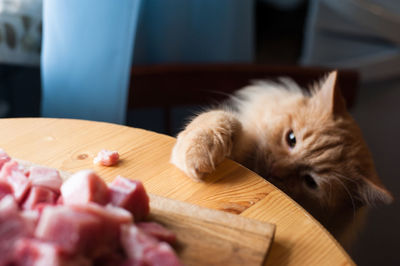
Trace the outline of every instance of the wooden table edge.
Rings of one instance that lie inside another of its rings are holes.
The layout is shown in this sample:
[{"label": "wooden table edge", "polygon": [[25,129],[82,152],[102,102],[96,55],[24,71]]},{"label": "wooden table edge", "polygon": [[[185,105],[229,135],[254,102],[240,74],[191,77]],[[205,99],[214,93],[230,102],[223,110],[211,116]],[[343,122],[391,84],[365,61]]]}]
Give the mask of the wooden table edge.
[{"label": "wooden table edge", "polygon": [[[22,122],[27,121],[33,121],[38,120],[43,121],[47,121],[50,123],[60,121],[70,121],[74,123],[85,123],[95,125],[102,124],[112,126],[123,127],[129,129],[137,130],[142,131],[147,133],[145,134],[154,134],[159,136],[163,138],[167,138],[171,141],[175,141],[176,138],[163,134],[143,129],[137,128],[132,127],[124,125],[120,125],[107,122],[97,121],[92,121],[80,119],[60,118],[46,118],[26,117],[21,118],[1,118],[0,121],[10,121],[14,120]],[[347,260],[346,264],[351,265],[356,265],[351,258],[343,248],[337,241],[322,225],[297,203],[289,197],[284,193],[274,186],[275,190],[282,196],[291,202],[296,208],[305,213],[308,214],[308,217],[313,224],[320,230],[326,234],[330,240],[341,254]],[[260,201],[248,208],[249,209],[257,207],[257,203],[260,203]],[[246,217],[246,211],[245,211],[239,215]],[[265,181],[262,177],[259,176],[254,173],[259,179]],[[240,167],[245,167],[235,162],[232,162]],[[280,233],[278,232],[275,233],[275,239],[277,233]],[[279,224],[275,226],[279,228]],[[273,186],[267,181],[269,185]],[[250,170],[246,168],[249,172]]]}]

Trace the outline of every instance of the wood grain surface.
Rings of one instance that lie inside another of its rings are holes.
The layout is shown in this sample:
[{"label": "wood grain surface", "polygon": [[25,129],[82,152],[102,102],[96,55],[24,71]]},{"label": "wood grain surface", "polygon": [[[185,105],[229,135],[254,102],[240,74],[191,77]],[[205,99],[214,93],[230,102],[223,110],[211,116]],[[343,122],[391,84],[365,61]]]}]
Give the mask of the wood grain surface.
[{"label": "wood grain surface", "polygon": [[177,237],[177,243],[176,250],[184,264],[188,266],[219,265],[241,266],[242,265],[262,265],[272,242],[275,230],[275,226],[268,223],[220,211],[204,208],[199,206],[162,197],[150,194],[151,198],[150,203],[150,220],[157,221],[176,233]]},{"label": "wood grain surface", "polygon": [[[205,182],[195,183],[169,162],[170,152],[175,142],[174,138],[148,131],[113,124],[80,120],[35,118],[21,118],[19,119],[0,119],[0,145],[10,156],[70,172],[89,168],[95,170],[107,181],[111,181],[118,175],[141,180],[149,193],[209,208],[237,214],[263,222],[268,222],[276,225],[275,237],[265,265],[354,265],[353,261],[331,235],[312,217],[296,203],[275,187],[257,175],[233,161],[225,160]],[[121,157],[120,163],[113,167],[94,166],[92,161],[99,151],[103,148],[118,151]]]}]

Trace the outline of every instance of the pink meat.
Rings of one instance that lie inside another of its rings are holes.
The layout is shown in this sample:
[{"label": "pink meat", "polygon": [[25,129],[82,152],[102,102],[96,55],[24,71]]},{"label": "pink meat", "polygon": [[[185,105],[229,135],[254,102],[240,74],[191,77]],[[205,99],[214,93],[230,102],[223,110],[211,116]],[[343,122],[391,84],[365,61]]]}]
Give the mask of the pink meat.
[{"label": "pink meat", "polygon": [[82,253],[83,254],[94,254],[101,245],[104,245],[104,235],[108,232],[104,232],[104,222],[98,217],[92,214],[77,211],[67,206],[58,206],[54,207],[46,207],[43,211],[35,231],[35,238],[58,245],[63,253],[70,254]]},{"label": "pink meat", "polygon": [[13,193],[12,187],[7,183],[3,181],[0,181],[0,201],[3,198],[7,195],[12,195]]},{"label": "pink meat", "polygon": [[145,261],[141,260],[139,261],[135,259],[129,259],[129,258],[125,260],[120,266],[149,266]]},{"label": "pink meat", "polygon": [[0,149],[0,169],[2,168],[5,163],[11,160],[11,159],[7,153],[2,149]]},{"label": "pink meat", "polygon": [[77,211],[89,213],[94,215],[100,218],[105,221],[109,224],[113,224],[118,227],[123,224],[128,224],[133,222],[133,218],[131,213],[122,208],[117,207],[110,205],[103,206],[95,203],[90,203],[86,204],[82,204],[70,205],[71,208]]},{"label": "pink meat", "polygon": [[34,231],[34,227],[35,229],[37,225],[40,217],[40,213],[39,210],[35,209],[36,210],[24,210],[20,212],[21,217],[24,219],[27,224],[33,228],[32,230]]},{"label": "pink meat", "polygon": [[25,174],[25,170],[15,161],[12,160],[5,163],[2,168],[0,172],[0,180],[7,182],[11,186],[13,190],[14,196],[17,202],[21,202],[29,190],[31,186],[31,181],[27,178]]},{"label": "pink meat", "polygon": [[2,215],[0,218],[5,217],[7,217],[7,215],[11,216],[15,216],[19,214],[19,208],[17,203],[12,195],[8,195],[1,199],[0,202],[0,215]]},{"label": "pink meat", "polygon": [[180,266],[182,265],[174,251],[167,243],[163,242],[161,242],[154,248],[148,250],[145,254],[145,259],[148,264],[148,265],[157,266]]},{"label": "pink meat", "polygon": [[111,183],[109,187],[110,191],[110,200],[111,204],[124,208],[132,213],[136,222],[144,219],[148,215],[150,210],[149,203],[149,198],[142,183],[138,181],[131,180],[120,176],[116,176],[118,177]]},{"label": "pink meat", "polygon": [[0,261],[0,265],[8,265],[8,264],[12,258],[12,254],[14,245],[19,238],[32,236],[33,230],[32,224],[27,223],[25,219],[20,215],[18,206],[13,196],[9,195],[0,200]]},{"label": "pink meat", "polygon": [[167,229],[160,224],[155,222],[140,222],[136,224],[137,227],[145,233],[152,236],[161,241],[164,241],[169,243],[170,244],[174,244],[176,241],[176,235],[171,231]]},{"label": "pink meat", "polygon": [[95,164],[100,164],[104,166],[112,166],[118,163],[119,157],[119,155],[117,151],[113,151],[102,149],[94,159],[93,162]]},{"label": "pink meat", "polygon": [[26,210],[31,209],[35,209],[40,203],[55,204],[57,199],[58,194],[52,190],[45,187],[39,186],[35,186],[33,187],[32,187],[27,197],[23,203],[22,208]]},{"label": "pink meat", "polygon": [[54,169],[43,167],[31,167],[29,171],[8,156],[5,152],[0,149],[0,265],[30,266],[53,265],[57,266],[122,265],[148,266],[153,265],[180,265],[179,261],[171,247],[167,243],[162,241],[174,242],[176,238],[174,234],[156,223],[145,222],[134,225],[132,220],[142,220],[149,214],[149,198],[141,182],[127,179],[119,176],[109,186],[96,174],[90,170],[82,171],[75,174],[63,184],[58,171]]},{"label": "pink meat", "polygon": [[142,232],[139,228],[134,225],[128,226],[121,226],[121,240],[122,246],[129,260],[126,261],[124,265],[165,265],[171,266],[176,265],[182,265],[173,250],[168,244],[164,242],[160,242],[156,239]]},{"label": "pink meat", "polygon": [[22,238],[16,243],[14,253],[14,265],[23,266],[45,266],[49,265],[54,266],[90,266],[92,265],[91,261],[87,258],[83,256],[66,256],[62,251],[59,246],[52,243],[44,242],[39,240],[28,238]]},{"label": "pink meat", "polygon": [[58,170],[46,167],[36,166],[34,166],[30,168],[29,180],[30,179],[33,186],[38,186],[45,187],[52,190],[57,193],[60,193],[60,188],[63,182]]},{"label": "pink meat", "polygon": [[62,184],[61,189],[61,194],[63,198],[63,202],[65,205],[76,204],[84,204],[90,202],[95,202],[104,205],[109,202],[109,192],[108,188],[106,184],[94,171],[90,170],[83,170],[78,172],[73,175]]},{"label": "pink meat", "polygon": [[128,258],[137,260],[138,261],[144,260],[144,255],[146,250],[153,248],[158,244],[158,241],[154,238],[142,232],[139,228],[134,225],[126,225],[121,227],[121,240],[122,246]]},{"label": "pink meat", "polygon": [[57,200],[56,203],[56,204],[61,205],[63,205],[63,199],[61,195],[60,195]]},{"label": "pink meat", "polygon": [[61,266],[62,264],[60,253],[60,249],[56,245],[29,238],[22,238],[18,240],[15,246],[14,253],[14,264],[21,266],[37,266],[48,265]]}]

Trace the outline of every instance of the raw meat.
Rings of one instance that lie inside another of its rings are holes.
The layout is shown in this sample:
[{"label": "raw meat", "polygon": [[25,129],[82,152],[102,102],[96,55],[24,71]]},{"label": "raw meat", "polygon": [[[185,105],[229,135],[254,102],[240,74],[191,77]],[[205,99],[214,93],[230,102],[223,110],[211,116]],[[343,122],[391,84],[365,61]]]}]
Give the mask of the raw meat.
[{"label": "raw meat", "polygon": [[102,149],[98,154],[93,160],[94,165],[95,164],[99,164],[105,166],[112,166],[117,164],[119,160],[119,154],[117,151],[113,151]]},{"label": "raw meat", "polygon": [[55,204],[58,196],[58,194],[52,190],[42,186],[35,186],[33,187],[32,187],[27,197],[23,203],[22,206],[23,209],[35,209],[39,204],[44,203],[51,204]]},{"label": "raw meat", "polygon": [[176,235],[172,232],[168,230],[164,227],[158,223],[154,222],[140,222],[135,225],[145,233],[152,236],[161,241],[164,241],[173,244],[176,242]]},{"label": "raw meat", "polygon": [[0,202],[0,219],[2,218],[6,218],[8,215],[11,216],[17,215],[19,213],[19,209],[17,204],[13,196],[11,195],[6,195]]},{"label": "raw meat", "polygon": [[45,242],[39,240],[28,238],[22,238],[17,242],[15,246],[14,257],[14,263],[19,266],[86,266],[92,266],[91,260],[83,256],[66,256],[63,254],[58,246],[51,243]]},{"label": "raw meat", "polygon": [[117,176],[115,180],[109,185],[110,193],[110,201],[112,205],[118,206],[130,211],[133,215],[136,222],[143,220],[148,214],[150,209],[149,206],[149,198],[145,190],[143,185],[140,181],[136,181],[132,180],[119,176]]},{"label": "raw meat", "polygon": [[130,259],[138,261],[144,261],[144,255],[146,250],[153,248],[157,245],[158,241],[154,238],[140,231],[140,229],[134,225],[130,225],[126,226],[121,226],[121,238],[122,246],[125,252]]},{"label": "raw meat", "polygon": [[25,174],[25,170],[19,166],[19,164],[15,161],[12,160],[5,163],[2,168],[0,172],[0,181],[4,181],[8,183],[12,187],[15,198],[17,202],[21,202],[29,190],[31,186],[31,181],[27,178]]},{"label": "raw meat", "polygon": [[17,265],[24,266],[31,266],[52,265],[56,266],[61,265],[61,256],[59,248],[55,245],[41,241],[33,239],[27,238],[22,238],[17,241],[15,245],[14,256],[14,261]]},{"label": "raw meat", "polygon": [[128,223],[132,223],[133,219],[132,214],[124,209],[110,205],[102,206],[95,203],[89,203],[87,204],[81,204],[71,205],[72,209],[83,212],[90,213],[99,217],[107,222],[111,224],[115,224],[118,226]]},{"label": "raw meat", "polygon": [[94,171],[90,170],[83,170],[76,173],[63,183],[61,187],[61,194],[63,198],[63,203],[67,205],[72,204],[84,204],[90,202],[95,202],[104,205],[108,203],[109,199],[109,190],[107,185]]},{"label": "raw meat", "polygon": [[38,223],[41,212],[39,210],[35,209],[33,210],[22,210],[20,213],[21,217],[25,220],[27,224],[33,228],[36,228],[37,224]]},{"label": "raw meat", "polygon": [[7,265],[12,259],[12,254],[14,245],[19,238],[31,236],[34,228],[20,215],[17,203],[11,195],[9,195],[0,200],[0,255],[0,265]]},{"label": "raw meat", "polygon": [[83,212],[77,211],[68,206],[56,206],[54,207],[46,207],[43,211],[35,231],[35,237],[38,239],[53,243],[60,247],[60,249],[63,253],[72,255],[81,252],[84,254],[96,252],[97,247],[102,244],[104,231],[104,222],[98,217],[92,214]]},{"label": "raw meat", "polygon": [[40,166],[34,166],[30,168],[29,180],[30,179],[33,186],[40,186],[45,187],[52,190],[57,193],[60,193],[60,188],[63,182],[58,170],[54,169]]},{"label": "raw meat", "polygon": [[156,247],[149,250],[145,253],[145,259],[148,264],[148,265],[159,266],[178,266],[182,265],[179,260],[171,246],[164,242],[160,242]]},{"label": "raw meat", "polygon": [[0,181],[0,200],[7,195],[9,195],[13,194],[13,191],[11,186],[7,183],[3,181]]},{"label": "raw meat", "polygon": [[149,198],[141,182],[131,180],[118,176],[109,186],[92,170],[79,171],[62,184],[62,180],[58,171],[50,168],[34,166],[28,169],[10,158],[5,152],[0,149],[0,266],[79,266],[102,265],[106,266],[117,265],[135,266],[168,265],[181,265],[172,248],[167,244],[175,241],[175,235],[156,223],[144,222],[135,225],[134,221],[144,220],[149,212]]},{"label": "raw meat", "polygon": [[[73,255],[79,254],[84,255],[88,258],[95,259],[103,258],[113,260],[114,254],[116,254],[120,245],[120,226],[123,224],[131,224],[131,219],[127,221],[121,221],[118,217],[114,217],[112,212],[108,213],[107,208],[93,203],[89,203],[90,210],[81,205],[46,207],[43,212],[35,232],[35,237],[42,240],[53,243],[60,247],[62,254]],[[105,209],[102,211],[99,209]]]},{"label": "raw meat", "polygon": [[5,163],[11,160],[11,159],[7,153],[2,149],[0,149],[0,170],[3,167],[4,163]]},{"label": "raw meat", "polygon": [[171,266],[176,265],[182,265],[176,255],[172,249],[168,244],[164,242],[160,242],[155,238],[147,234],[140,230],[137,226],[133,225],[127,226],[121,226],[121,239],[122,245],[129,259],[126,265],[167,265]]}]

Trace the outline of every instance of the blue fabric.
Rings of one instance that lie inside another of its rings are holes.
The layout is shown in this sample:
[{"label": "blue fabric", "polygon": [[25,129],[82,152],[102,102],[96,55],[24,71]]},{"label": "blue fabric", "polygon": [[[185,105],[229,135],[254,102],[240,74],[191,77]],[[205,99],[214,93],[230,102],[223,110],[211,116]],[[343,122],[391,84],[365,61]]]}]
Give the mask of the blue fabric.
[{"label": "blue fabric", "polygon": [[137,64],[180,63],[219,62],[252,62],[254,55],[254,38],[253,34],[254,12],[254,0],[145,0],[143,4],[142,11],[140,15],[133,62]]},{"label": "blue fabric", "polygon": [[66,1],[58,0],[43,0],[43,47],[41,63],[42,69],[42,116],[55,117],[81,118],[85,119],[121,123],[125,122],[127,96],[133,44],[141,0],[118,0],[118,4],[113,0],[70,0]]},{"label": "blue fabric", "polygon": [[42,116],[77,118],[125,124],[127,99],[131,61],[133,50],[135,63],[144,64],[180,62],[251,62],[253,58],[253,0],[117,0],[43,0],[43,48],[41,61],[42,71]]}]

